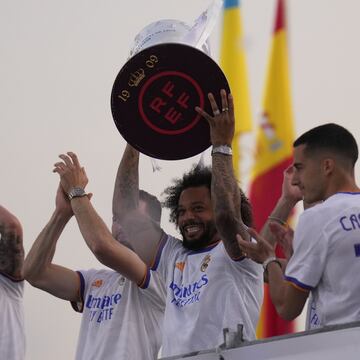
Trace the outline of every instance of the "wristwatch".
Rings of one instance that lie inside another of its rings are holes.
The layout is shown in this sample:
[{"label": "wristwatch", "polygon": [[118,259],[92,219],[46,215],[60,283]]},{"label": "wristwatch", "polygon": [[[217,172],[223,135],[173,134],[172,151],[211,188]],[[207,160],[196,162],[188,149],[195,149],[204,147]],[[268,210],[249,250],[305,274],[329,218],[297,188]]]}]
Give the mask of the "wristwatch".
[{"label": "wristwatch", "polygon": [[217,146],[213,146],[211,154],[212,155],[217,153],[230,156],[232,155],[232,148],[230,146],[226,145],[221,145]]},{"label": "wristwatch", "polygon": [[71,200],[76,197],[82,197],[87,195],[87,194],[83,188],[79,187],[74,187],[69,191],[68,196],[69,200]]}]

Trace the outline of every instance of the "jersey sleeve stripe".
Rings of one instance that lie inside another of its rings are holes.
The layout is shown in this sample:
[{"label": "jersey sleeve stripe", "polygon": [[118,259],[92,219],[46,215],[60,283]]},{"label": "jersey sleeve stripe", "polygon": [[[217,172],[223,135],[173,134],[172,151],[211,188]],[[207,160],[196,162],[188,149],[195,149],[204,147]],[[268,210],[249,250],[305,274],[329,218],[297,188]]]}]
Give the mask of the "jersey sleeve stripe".
[{"label": "jersey sleeve stripe", "polygon": [[159,264],[162,252],[167,240],[168,236],[164,233],[163,233],[162,237],[159,243],[157,251],[151,266],[150,269],[153,270],[157,270],[157,268]]},{"label": "jersey sleeve stripe", "polygon": [[13,282],[20,282],[24,281],[24,278],[16,278],[10,275],[5,273],[5,272],[0,271],[0,275],[1,275],[10,280]]},{"label": "jersey sleeve stripe", "polygon": [[145,289],[148,287],[150,280],[150,276],[151,276],[150,272],[150,268],[147,268],[146,272],[143,279],[139,285],[138,283],[138,285],[140,288]]},{"label": "jersey sleeve stripe", "polygon": [[73,302],[72,300],[71,304],[72,308],[77,312],[83,313],[84,304],[84,300],[85,282],[84,277],[80,271],[75,272],[78,274],[79,280],[79,289],[80,301],[78,302]]},{"label": "jersey sleeve stripe", "polygon": [[247,258],[245,257],[247,256],[242,255],[239,257],[235,257],[237,258],[230,257],[231,260],[235,262],[239,262]]},{"label": "jersey sleeve stripe", "polygon": [[314,288],[310,286],[302,283],[295,278],[287,276],[285,276],[285,281],[286,281],[299,290],[308,292],[309,291],[310,291]]}]

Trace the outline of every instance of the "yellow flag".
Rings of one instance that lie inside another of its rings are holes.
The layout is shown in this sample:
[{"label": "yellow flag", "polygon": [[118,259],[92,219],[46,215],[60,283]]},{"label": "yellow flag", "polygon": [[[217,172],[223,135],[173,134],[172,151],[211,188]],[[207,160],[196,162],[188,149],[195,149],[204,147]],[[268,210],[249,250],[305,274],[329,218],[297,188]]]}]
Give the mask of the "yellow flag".
[{"label": "yellow flag", "polygon": [[220,65],[229,83],[234,100],[235,114],[235,135],[233,143],[233,160],[236,176],[239,176],[239,171],[240,163],[239,138],[241,134],[252,130],[252,118],[250,100],[248,85],[247,70],[243,40],[243,34],[240,9],[240,0],[224,0],[223,25]]}]

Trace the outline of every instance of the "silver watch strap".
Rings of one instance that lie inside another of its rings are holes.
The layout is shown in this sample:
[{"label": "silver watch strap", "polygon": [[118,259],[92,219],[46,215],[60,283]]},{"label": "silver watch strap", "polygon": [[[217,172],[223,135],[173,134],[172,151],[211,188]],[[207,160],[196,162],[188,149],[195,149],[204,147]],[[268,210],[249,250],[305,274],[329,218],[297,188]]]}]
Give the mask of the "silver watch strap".
[{"label": "silver watch strap", "polygon": [[221,154],[231,156],[232,154],[232,148],[230,146],[226,145],[220,145],[218,146],[213,146],[212,149],[211,155],[218,153]]},{"label": "silver watch strap", "polygon": [[86,196],[87,194],[83,188],[79,187],[74,187],[69,191],[68,196],[69,200],[72,200],[73,198]]}]

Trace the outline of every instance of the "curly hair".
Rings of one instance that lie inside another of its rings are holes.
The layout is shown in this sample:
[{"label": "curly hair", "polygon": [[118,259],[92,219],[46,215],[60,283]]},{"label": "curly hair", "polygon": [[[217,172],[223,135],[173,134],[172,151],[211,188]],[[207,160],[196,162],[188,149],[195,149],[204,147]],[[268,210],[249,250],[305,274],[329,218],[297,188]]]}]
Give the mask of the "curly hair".
[{"label": "curly hair", "polygon": [[[201,167],[196,165],[194,165],[191,170],[183,175],[182,178],[173,179],[173,185],[166,188],[163,193],[166,197],[162,204],[170,210],[170,222],[177,224],[179,199],[182,192],[187,189],[193,187],[208,187],[210,195],[211,193],[211,186],[212,172],[210,166]],[[245,225],[252,226],[253,219],[252,214],[252,208],[250,203],[243,191],[239,188],[241,199],[241,216]]]}]

